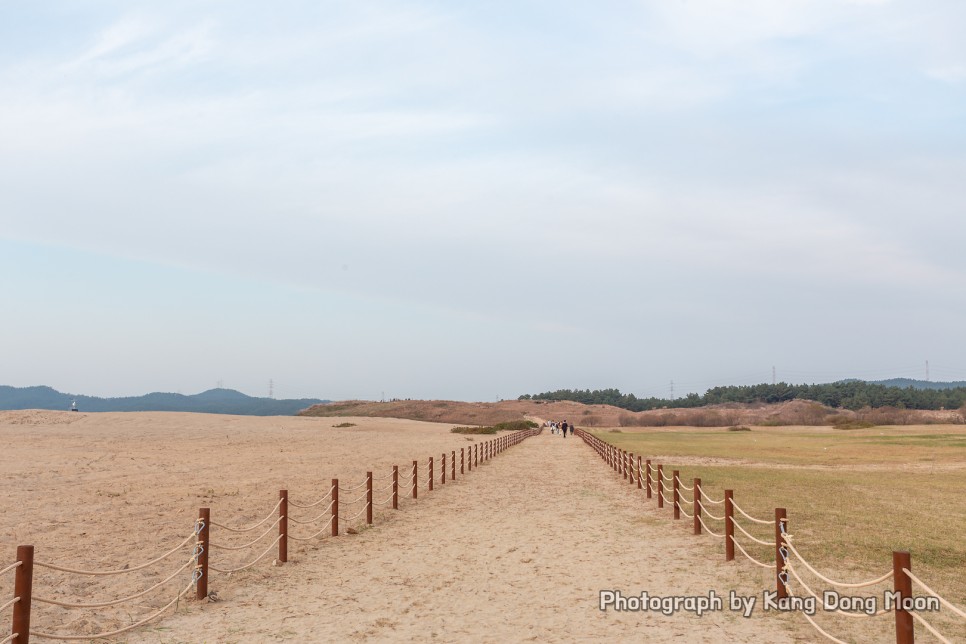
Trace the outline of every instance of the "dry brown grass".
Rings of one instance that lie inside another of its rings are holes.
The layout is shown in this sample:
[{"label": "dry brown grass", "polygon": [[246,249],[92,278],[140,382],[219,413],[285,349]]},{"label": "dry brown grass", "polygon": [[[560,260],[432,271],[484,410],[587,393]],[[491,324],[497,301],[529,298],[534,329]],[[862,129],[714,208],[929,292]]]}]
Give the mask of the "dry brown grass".
[{"label": "dry brown grass", "polygon": [[[961,576],[966,562],[966,495],[966,429],[962,426],[931,426],[883,427],[845,431],[811,427],[754,428],[749,432],[679,428],[612,433],[601,431],[599,438],[665,465],[665,471],[678,468],[685,483],[698,476],[706,493],[719,500],[724,489],[735,489],[735,501],[751,515],[765,519],[774,516],[774,507],[786,507],[798,550],[818,569],[831,578],[850,581],[872,578],[890,569],[892,550],[910,550],[916,574],[958,606],[966,606],[966,580]],[[857,634],[847,622],[859,620],[825,618],[822,623],[834,625],[833,634],[849,641],[879,641],[884,635]],[[966,626],[946,612],[928,619],[942,626],[947,636],[966,635]],[[752,544],[739,535],[747,550],[767,561],[774,558],[774,550]],[[770,541],[774,532],[746,521],[745,528]],[[818,591],[828,587],[819,581]],[[720,505],[711,510],[720,515]]]}]

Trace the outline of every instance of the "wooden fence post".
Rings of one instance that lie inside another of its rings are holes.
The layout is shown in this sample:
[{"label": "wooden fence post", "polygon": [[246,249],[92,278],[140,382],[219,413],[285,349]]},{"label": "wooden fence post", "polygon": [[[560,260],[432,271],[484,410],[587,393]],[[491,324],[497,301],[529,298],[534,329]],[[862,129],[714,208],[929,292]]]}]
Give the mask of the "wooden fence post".
[{"label": "wooden fence post", "polygon": [[29,644],[30,620],[32,593],[32,575],[34,555],[34,545],[23,545],[17,547],[17,561],[21,563],[15,570],[14,597],[19,597],[19,601],[13,605],[12,628],[12,633],[17,633],[17,637],[12,640],[13,644]]},{"label": "wooden fence post", "polygon": [[278,532],[280,536],[278,544],[278,560],[281,564],[287,562],[287,543],[288,501],[287,490],[279,490],[280,505],[279,506],[279,521]]},{"label": "wooden fence post", "polygon": [[735,557],[734,535],[733,508],[733,490],[724,490],[725,528],[726,561],[733,561]]},{"label": "wooden fence post", "polygon": [[680,494],[679,485],[680,483],[678,470],[673,470],[672,472],[673,482],[672,480],[673,488],[673,519],[678,520],[680,519]]},{"label": "wooden fence post", "polygon": [[664,485],[663,476],[663,464],[658,464],[657,469],[657,500],[658,508],[663,508],[664,506],[663,483]]},{"label": "wooden fence post", "polygon": [[642,489],[642,471],[641,464],[642,460],[640,455],[637,458],[637,485],[638,489]]},{"label": "wooden fence post", "polygon": [[914,625],[912,615],[902,607],[902,601],[912,597],[912,581],[903,570],[903,568],[911,571],[911,557],[908,551],[893,551],[893,567],[894,591],[899,595],[900,599],[895,608],[896,644],[914,644]]},{"label": "wooden fence post", "polygon": [[648,499],[652,498],[652,488],[651,465],[651,460],[647,458],[645,467],[646,479],[646,498]]},{"label": "wooden fence post", "polygon": [[428,491],[433,491],[434,487],[434,471],[433,464],[434,466],[433,457],[429,457],[428,468],[429,475],[428,480],[429,481],[428,486]]},{"label": "wooden fence post", "polygon": [[367,490],[366,498],[367,506],[366,519],[367,525],[372,525],[373,521],[373,475],[370,470],[367,474]]},{"label": "wooden fence post", "polygon": [[633,452],[629,453],[628,466],[627,464],[629,477],[628,478],[630,484],[633,485],[634,483],[634,456]]},{"label": "wooden fence post", "polygon": [[198,522],[200,523],[200,529],[197,534],[196,547],[198,549],[197,564],[200,571],[200,576],[196,584],[196,599],[201,600],[207,598],[208,593],[207,582],[209,572],[208,567],[209,539],[210,517],[210,508],[199,508]]},{"label": "wooden fence post", "polygon": [[394,510],[398,509],[399,489],[399,473],[398,466],[393,466],[392,491],[392,507]]},{"label": "wooden fence post", "polygon": [[455,481],[456,477],[456,465],[455,450],[453,450],[451,454],[451,480]]},{"label": "wooden fence post", "polygon": [[442,452],[441,459],[441,484],[445,485],[446,481],[446,475],[447,465],[446,454]]},{"label": "wooden fence post", "polygon": [[331,528],[331,535],[336,538],[339,534],[339,479],[332,479],[332,498],[331,503],[332,507]]},{"label": "wooden fence post", "polygon": [[464,450],[466,449],[461,447],[460,454],[460,472],[461,476],[465,474],[465,457]]},{"label": "wooden fence post", "polygon": [[693,534],[698,535],[702,534],[701,529],[701,478],[693,478]]},{"label": "wooden fence post", "polygon": [[778,600],[788,596],[786,583],[788,573],[783,570],[784,566],[784,559],[788,552],[782,528],[784,522],[787,530],[786,508],[775,508],[775,541],[776,587]]},{"label": "wooden fence post", "polygon": [[411,495],[414,500],[418,498],[418,461],[414,459],[413,463],[412,488]]}]

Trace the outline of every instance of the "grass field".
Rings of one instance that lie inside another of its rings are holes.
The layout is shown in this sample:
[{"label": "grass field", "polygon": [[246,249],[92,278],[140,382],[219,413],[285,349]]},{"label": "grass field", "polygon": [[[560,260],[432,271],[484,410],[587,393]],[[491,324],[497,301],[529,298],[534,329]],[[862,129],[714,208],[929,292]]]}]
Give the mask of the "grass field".
[{"label": "grass field", "polygon": [[[733,489],[736,503],[753,517],[773,519],[775,507],[786,507],[796,549],[816,568],[830,578],[848,582],[869,579],[891,570],[892,550],[910,550],[914,573],[946,598],[962,608],[966,600],[966,427],[931,426],[881,427],[846,431],[815,427],[754,428],[750,431],[734,432],[726,429],[664,428],[660,430],[599,430],[595,435],[620,448],[664,464],[665,473],[678,468],[683,482],[699,476],[704,492],[719,500],[725,489]],[[954,642],[966,637],[966,623],[941,614],[935,618]],[[750,553],[767,561],[773,560],[774,551],[736,535]],[[741,525],[763,540],[774,539],[767,526],[756,526],[745,520]],[[719,532],[721,524],[713,521],[708,526]],[[723,514],[722,506],[714,506],[713,513]],[[819,593],[828,586],[812,587]]]}]

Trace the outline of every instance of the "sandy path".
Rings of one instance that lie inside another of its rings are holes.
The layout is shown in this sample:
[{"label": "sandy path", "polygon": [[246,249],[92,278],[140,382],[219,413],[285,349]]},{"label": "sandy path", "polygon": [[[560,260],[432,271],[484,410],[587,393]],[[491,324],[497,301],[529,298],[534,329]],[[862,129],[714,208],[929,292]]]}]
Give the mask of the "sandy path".
[{"label": "sandy path", "polygon": [[[528,440],[468,475],[405,504],[400,512],[358,535],[322,540],[316,548],[298,550],[285,567],[264,566],[229,579],[211,579],[221,601],[196,605],[130,637],[131,642],[210,642],[375,640],[504,641],[568,641],[794,642],[784,618],[757,612],[748,620],[727,608],[727,596],[742,576],[733,564],[720,563],[720,543],[707,537],[691,537],[683,525],[675,525],[603,465],[594,452],[575,437],[562,438],[545,433]],[[598,590],[617,589],[628,595],[707,595],[712,588],[726,600],[724,610],[699,617],[686,613],[665,616],[654,613],[599,611]],[[748,594],[763,581],[757,578],[748,587]]]}]

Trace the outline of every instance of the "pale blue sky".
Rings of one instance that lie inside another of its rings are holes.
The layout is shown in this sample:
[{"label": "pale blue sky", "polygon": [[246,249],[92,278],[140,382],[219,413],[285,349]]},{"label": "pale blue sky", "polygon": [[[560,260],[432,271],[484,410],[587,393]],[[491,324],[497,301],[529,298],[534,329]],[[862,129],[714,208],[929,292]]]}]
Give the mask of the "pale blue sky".
[{"label": "pale blue sky", "polygon": [[962,248],[966,235],[966,4],[957,1],[819,0],[643,0],[636,2],[285,2],[0,2],[0,385],[46,384],[72,392],[115,397],[158,390],[194,393],[222,383],[253,395],[266,395],[271,378],[278,397],[375,398],[382,396],[485,400],[564,387],[615,387],[644,396],[703,391],[707,386],[768,381],[774,364],[779,379],[804,383],[847,377],[923,377],[929,359],[932,379],[966,379],[966,262]]}]

